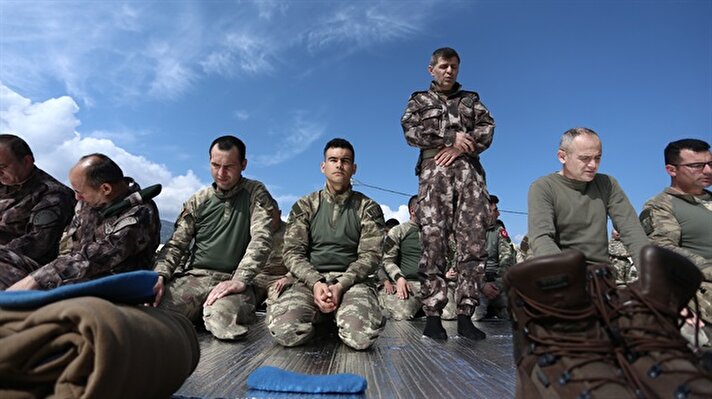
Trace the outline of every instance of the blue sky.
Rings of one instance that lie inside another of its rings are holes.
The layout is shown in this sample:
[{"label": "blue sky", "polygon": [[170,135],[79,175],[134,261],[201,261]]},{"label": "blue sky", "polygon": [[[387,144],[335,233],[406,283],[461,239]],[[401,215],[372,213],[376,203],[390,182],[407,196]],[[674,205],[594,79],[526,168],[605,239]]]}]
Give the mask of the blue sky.
[{"label": "blue sky", "polygon": [[[159,182],[165,187],[158,201],[164,219],[174,220],[184,199],[210,181],[206,148],[215,137],[231,132],[247,142],[248,175],[265,183],[286,213],[297,198],[324,185],[319,169],[324,143],[334,137],[346,137],[356,146],[357,182],[405,193],[416,193],[418,183],[412,169],[418,152],[405,143],[399,121],[411,91],[427,89],[430,79],[426,69],[430,52],[445,45],[458,49],[462,59],[459,80],[466,89],[478,91],[497,122],[493,146],[482,155],[490,191],[500,196],[502,210],[526,211],[526,193],[533,179],[559,169],[555,156],[559,136],[570,127],[585,126],[600,132],[604,149],[601,172],[616,176],[636,209],[669,183],[662,164],[662,150],[668,141],[690,136],[712,141],[712,1],[125,1],[0,1],[0,131],[20,134],[32,145],[39,165],[66,182],[66,173],[79,156],[95,151],[107,153],[144,186]],[[356,184],[356,188],[382,204],[386,217],[406,218],[406,197]],[[526,231],[526,215],[502,213],[511,235],[519,239]]]}]

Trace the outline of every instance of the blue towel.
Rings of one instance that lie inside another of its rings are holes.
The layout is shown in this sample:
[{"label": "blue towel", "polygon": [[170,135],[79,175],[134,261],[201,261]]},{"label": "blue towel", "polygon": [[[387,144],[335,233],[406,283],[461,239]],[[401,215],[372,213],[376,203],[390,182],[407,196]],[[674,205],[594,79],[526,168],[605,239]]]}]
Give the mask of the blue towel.
[{"label": "blue towel", "polygon": [[361,376],[353,374],[317,375],[313,375],[297,373],[270,366],[261,366],[251,373],[247,380],[247,385],[249,389],[268,391],[304,393],[360,393],[365,391],[367,386],[367,382],[365,378]]},{"label": "blue towel", "polygon": [[91,296],[102,298],[112,302],[127,304],[139,304],[153,301],[154,295],[153,289],[158,277],[157,272],[141,270],[112,275],[85,282],[61,286],[53,289],[46,290],[6,291],[0,293],[0,308],[9,309],[33,309],[47,304],[74,297]]}]

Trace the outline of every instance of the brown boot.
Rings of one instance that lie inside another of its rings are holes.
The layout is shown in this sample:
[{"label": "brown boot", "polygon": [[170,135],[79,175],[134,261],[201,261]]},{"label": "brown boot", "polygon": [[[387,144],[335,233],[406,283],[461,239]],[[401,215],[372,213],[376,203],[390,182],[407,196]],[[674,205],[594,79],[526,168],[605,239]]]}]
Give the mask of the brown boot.
[{"label": "brown boot", "polygon": [[504,284],[509,300],[513,323],[515,361],[517,365],[517,398],[635,398],[634,394],[614,361],[611,341],[599,322],[596,311],[586,291],[586,266],[583,254],[579,251],[571,250],[557,255],[537,257],[511,267],[504,277]]},{"label": "brown boot", "polygon": [[656,246],[647,246],[641,252],[639,270],[640,278],[636,283],[626,286],[616,287],[611,282],[610,270],[604,265],[597,265],[591,268],[590,285],[593,298],[617,348],[616,357],[630,382],[647,398],[712,398],[712,375],[705,372],[680,332],[681,322],[680,312],[694,295],[703,277],[697,267],[684,257],[674,252]]}]

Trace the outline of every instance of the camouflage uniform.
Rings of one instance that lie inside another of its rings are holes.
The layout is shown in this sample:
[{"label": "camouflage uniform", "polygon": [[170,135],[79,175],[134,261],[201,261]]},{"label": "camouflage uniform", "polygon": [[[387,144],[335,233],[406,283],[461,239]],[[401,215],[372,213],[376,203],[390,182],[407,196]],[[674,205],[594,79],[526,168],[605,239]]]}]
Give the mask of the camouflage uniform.
[{"label": "camouflage uniform", "polygon": [[[375,272],[381,260],[381,250],[385,222],[380,206],[369,198],[350,189],[341,194],[333,195],[326,188],[301,198],[293,207],[289,215],[284,245],[284,258],[285,264],[297,281],[277,298],[267,309],[267,325],[275,340],[283,346],[296,346],[307,342],[314,334],[314,325],[331,318],[331,314],[322,314],[314,303],[313,286],[319,281],[331,284],[341,283],[343,292],[340,304],[334,313],[340,339],[348,346],[355,349],[365,349],[371,346],[380,334],[385,324],[380,308],[374,283],[367,277]],[[333,208],[330,224],[335,225],[349,215],[356,214],[358,219],[353,221],[359,232],[357,240],[357,253],[348,254],[355,260],[347,265],[343,271],[320,272],[312,263],[314,249],[323,245],[322,241],[314,239],[324,232],[313,231],[320,206]]]},{"label": "camouflage uniform", "polygon": [[279,280],[287,275],[288,271],[283,260],[283,252],[284,236],[286,228],[286,223],[280,220],[280,224],[278,230],[272,234],[273,239],[270,254],[264,266],[259,273],[254,277],[253,283],[256,293],[256,303],[259,304],[266,300],[268,305],[277,298],[278,294],[275,288],[275,283]]},{"label": "camouflage uniform", "polygon": [[519,247],[516,252],[516,262],[518,263],[523,262],[527,260],[531,257],[531,253],[529,243],[529,239],[526,234],[522,239],[520,243]]},{"label": "camouflage uniform", "polygon": [[73,191],[40,169],[35,167],[27,181],[18,186],[8,186],[0,185],[0,291],[5,289],[35,270],[38,265],[45,264],[57,257],[60,238],[65,227],[72,217],[75,203]]},{"label": "camouflage uniform", "polygon": [[[647,235],[653,243],[684,255],[702,271],[705,279],[702,283],[697,297],[699,302],[701,316],[708,322],[712,322],[712,254],[712,241],[708,242],[709,247],[697,249],[691,249],[688,241],[702,241],[711,235],[710,230],[712,223],[712,192],[705,190],[702,196],[695,196],[681,193],[668,187],[664,191],[646,202],[640,215],[640,220]],[[677,208],[673,201],[682,200],[677,204],[686,204],[694,213],[694,222],[680,221],[682,214],[676,214]]]},{"label": "camouflage uniform", "polygon": [[623,284],[637,280],[638,276],[637,268],[633,264],[632,258],[621,240],[611,238],[608,244],[608,248],[610,263],[612,268],[616,274],[616,284]]},{"label": "camouflage uniform", "polygon": [[[477,93],[460,90],[460,86],[457,82],[449,93],[439,93],[434,82],[428,91],[414,93],[410,98],[401,122],[407,143],[421,149],[417,217],[422,233],[423,255],[420,263],[422,279],[424,309],[427,316],[440,316],[447,300],[447,286],[443,277],[446,267],[447,242],[442,238],[454,234],[457,245],[458,281],[456,296],[459,314],[472,315],[478,302],[478,284],[482,281],[486,256],[485,243],[485,234],[489,212],[484,172],[479,160],[479,154],[487,149],[493,140],[494,120],[481,102]],[[466,132],[475,143],[475,152],[462,155],[449,166],[437,166],[433,157],[440,149],[454,144],[456,132]]]},{"label": "camouflage uniform", "polygon": [[[447,302],[442,311],[441,319],[446,320],[453,320],[457,318],[457,306],[455,298],[455,293],[457,289],[457,276],[453,279],[445,278],[446,283],[448,288],[447,293]],[[448,241],[447,264],[447,270],[453,269],[457,274],[456,247],[455,241],[451,235]]]},{"label": "camouflage uniform", "polygon": [[507,310],[507,298],[502,279],[504,274],[515,262],[515,252],[510,238],[503,223],[499,220],[486,231],[488,257],[485,270],[485,282],[493,282],[499,290],[499,295],[495,298],[491,300],[482,295],[480,297],[480,302],[475,311],[475,319],[480,320],[486,317],[489,310],[493,311],[494,315],[501,319],[508,319]]},{"label": "camouflage uniform", "polygon": [[157,207],[152,200],[143,201],[138,193],[140,187],[130,178],[125,178],[129,184],[127,196],[114,202],[129,198],[130,204],[127,208],[122,208],[117,212],[112,212],[111,205],[100,208],[92,208],[82,201],[77,203],[74,216],[62,238],[63,243],[70,252],[61,254],[54,260],[30,274],[44,290],[68,284],[91,280],[103,276],[140,269],[150,269],[160,240],[160,221]]},{"label": "camouflage uniform", "polygon": [[391,280],[397,282],[400,277],[405,277],[412,289],[407,299],[401,299],[395,294],[386,294],[383,290],[379,294],[379,298],[386,311],[390,313],[391,317],[396,320],[411,320],[422,306],[422,298],[420,293],[421,285],[417,280],[404,275],[400,265],[402,261],[401,250],[401,243],[407,235],[413,230],[417,230],[420,237],[419,227],[414,222],[409,220],[391,229],[385,241],[383,255],[383,267]]},{"label": "camouflage uniform", "polygon": [[[271,219],[272,197],[261,182],[242,177],[232,190],[221,192],[215,184],[199,191],[187,200],[175,224],[175,231],[158,256],[154,269],[164,278],[165,292],[159,306],[179,312],[195,322],[202,318],[206,328],[216,337],[222,339],[237,339],[248,333],[244,324],[254,323],[256,302],[253,281],[268,258],[272,244]],[[212,289],[219,283],[230,279],[239,280],[247,286],[245,291],[220,298],[210,306],[202,307]],[[233,259],[226,259],[222,248],[217,248],[212,245],[226,245],[224,241],[217,243],[210,238],[220,234],[234,234],[246,240],[244,252]],[[216,268],[216,264],[198,262],[196,257],[201,254],[228,265],[227,269]],[[234,231],[239,222],[249,226],[249,231]],[[219,231],[215,231],[222,222],[236,224],[222,227]],[[187,265],[181,263],[189,253]]]}]

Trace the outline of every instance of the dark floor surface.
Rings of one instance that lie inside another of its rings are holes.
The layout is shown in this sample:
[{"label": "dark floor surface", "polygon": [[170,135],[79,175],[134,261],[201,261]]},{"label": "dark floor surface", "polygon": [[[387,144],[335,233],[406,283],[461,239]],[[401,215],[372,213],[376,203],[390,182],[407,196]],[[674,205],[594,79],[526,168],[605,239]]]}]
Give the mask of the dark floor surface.
[{"label": "dark floor surface", "polygon": [[246,380],[249,374],[259,366],[268,365],[302,373],[319,374],[352,373],[366,377],[368,384],[366,393],[355,398],[435,398],[439,399],[458,398],[489,398],[502,399],[515,397],[515,370],[512,359],[512,336],[509,322],[495,320],[475,323],[489,335],[485,341],[474,341],[457,337],[456,321],[443,321],[449,336],[448,341],[436,341],[423,337],[424,319],[412,321],[388,321],[385,330],[372,347],[365,351],[353,350],[341,343],[333,332],[323,332],[306,345],[295,348],[285,348],[277,344],[270,336],[264,323],[264,316],[259,316],[258,323],[252,326],[245,341],[225,342],[214,339],[208,332],[199,332],[201,358],[196,370],[176,393],[177,398],[240,398],[249,397],[272,398],[343,398],[351,396],[287,394],[253,391],[247,391]]}]

